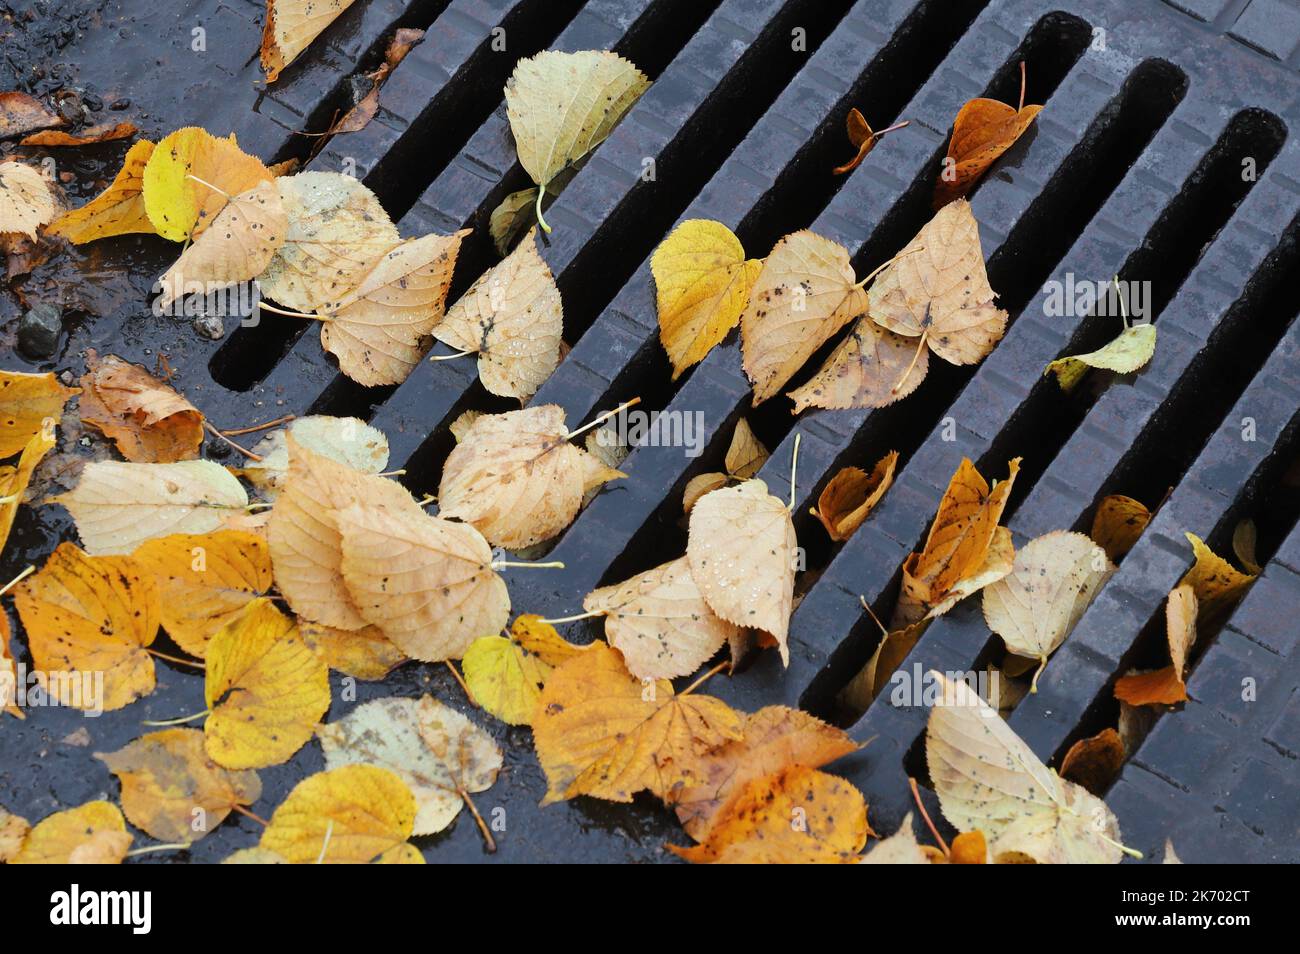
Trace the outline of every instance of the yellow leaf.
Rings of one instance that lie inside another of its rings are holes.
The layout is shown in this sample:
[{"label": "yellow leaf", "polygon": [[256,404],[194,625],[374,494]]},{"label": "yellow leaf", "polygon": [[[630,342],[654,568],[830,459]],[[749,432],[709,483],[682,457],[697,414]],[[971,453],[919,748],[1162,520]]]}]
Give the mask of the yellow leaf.
[{"label": "yellow leaf", "polygon": [[[199,729],[174,728],[143,735],[116,752],[95,754],[122,783],[121,800],[124,812],[132,824],[160,841],[189,843],[202,837],[222,822],[236,805],[249,805],[261,798],[261,782],[253,771],[232,772],[223,769],[209,759],[204,749],[204,733]],[[201,811],[203,824],[195,827],[196,811]]]},{"label": "yellow leaf", "polygon": [[49,418],[57,422],[68,399],[81,392],[76,388],[66,388],[52,372],[38,374],[0,370],[0,459],[9,457],[23,450],[34,436],[44,428],[44,421]]},{"label": "yellow leaf", "polygon": [[742,418],[737,421],[729,447],[724,459],[724,466],[728,476],[737,480],[745,480],[755,476],[770,456],[769,452],[754,434],[747,421]]},{"label": "yellow leaf", "polygon": [[765,483],[755,478],[738,485],[714,491],[701,498],[690,511],[687,553],[692,576],[708,606],[722,619],[739,626],[763,630],[775,640],[784,662],[788,665],[787,639],[793,596],[797,540],[787,505],[769,494]]},{"label": "yellow leaf", "polygon": [[748,302],[750,291],[762,267],[761,262],[746,259],[740,240],[722,223],[705,219],[690,219],[679,224],[655,250],[650,261],[655,281],[661,341],[672,363],[674,380],[688,368],[697,363],[738,324]]},{"label": "yellow leaf", "polygon": [[144,542],[132,555],[145,572],[153,575],[160,589],[162,625],[174,641],[188,653],[203,659],[212,635],[235,618],[254,597],[269,590],[272,582],[271,565],[266,542],[258,535],[237,531],[219,531],[204,535],[177,534]]},{"label": "yellow leaf", "polygon": [[15,468],[0,467],[0,551],[2,551],[13,525],[18,508],[22,505],[33,471],[55,443],[53,419],[48,419],[51,425],[34,433],[23,451]]},{"label": "yellow leaf", "polygon": [[412,834],[417,802],[409,789],[393,771],[373,765],[354,764],[315,774],[298,783],[274,813],[260,840],[260,847],[296,864],[331,863],[370,863],[404,844]]},{"label": "yellow leaf", "polygon": [[141,140],[132,145],[125,156],[122,167],[108,188],[82,207],[62,215],[46,230],[47,234],[61,236],[76,244],[84,244],[102,238],[125,234],[144,233],[156,233],[155,228],[146,211],[143,194],[143,175],[145,167],[155,147],[152,142]]},{"label": "yellow leaf", "polygon": [[1194,534],[1186,533],[1186,537],[1192,545],[1195,562],[1179,582],[1191,586],[1199,605],[1199,629],[1204,632],[1217,626],[1230,609],[1255,580],[1256,575],[1239,572]]},{"label": "yellow leaf", "polygon": [[892,450],[878,461],[870,474],[857,467],[843,467],[824,488],[812,513],[823,525],[832,539],[838,541],[847,540],[861,525],[892,484],[894,474],[899,454]]},{"label": "yellow leaf", "polygon": [[1134,372],[1149,362],[1154,353],[1156,342],[1156,327],[1149,323],[1129,326],[1117,337],[1100,349],[1089,353],[1061,358],[1050,363],[1044,373],[1054,373],[1062,389],[1068,392],[1077,385],[1089,368],[1099,368],[1122,374]]},{"label": "yellow leaf", "polygon": [[62,704],[82,709],[112,711],[154,690],[154,665],[147,649],[154,641],[159,624],[159,594],[156,584],[131,557],[90,557],[68,542],[58,546],[42,570],[22,582],[14,592],[15,604],[25,627],[35,670],[46,675],[42,684]]},{"label": "yellow leaf", "polygon": [[[11,631],[7,614],[0,612],[0,709],[21,720],[27,718],[17,703],[17,694],[18,674],[9,646]],[[4,826],[0,824],[0,840],[5,835]],[[0,823],[5,819],[5,813],[0,808]],[[0,851],[0,861],[4,860],[2,851]]]},{"label": "yellow leaf", "polygon": [[45,178],[36,168],[18,161],[0,162],[0,233],[18,233],[33,240],[37,239],[37,229],[53,219],[57,211],[56,198]]},{"label": "yellow leaf", "polygon": [[843,326],[867,310],[867,293],[857,285],[847,251],[841,246],[808,230],[789,234],[776,243],[755,280],[740,322],[744,368],[754,387],[755,405],[775,395],[821,345]]},{"label": "yellow leaf", "polygon": [[260,59],[269,83],[275,82],[282,71],[295,60],[300,53],[345,10],[352,4],[353,0],[267,0],[267,10],[260,50]]},{"label": "yellow leaf", "polygon": [[694,694],[676,695],[667,680],[646,685],[627,672],[617,651],[598,643],[592,650],[578,655],[550,674],[533,718],[534,739],[539,760],[549,782],[543,805],[583,795],[629,803],[637,792],[647,789],[664,800],[676,787],[694,777],[696,763],[705,753],[729,740],[741,737],[742,717],[719,700]]},{"label": "yellow leaf", "polygon": [[474,701],[495,717],[511,725],[526,725],[531,723],[542,688],[553,667],[582,652],[589,650],[593,644],[576,646],[565,641],[550,624],[542,623],[537,615],[524,614],[517,618],[511,629],[510,638],[495,635],[480,637],[467,648],[462,661],[464,676]]},{"label": "yellow leaf", "polygon": [[444,320],[432,330],[435,337],[454,348],[477,354],[479,379],[490,393],[528,401],[556,368],[560,359],[563,314],[560,292],[551,271],[537,250],[535,229],[504,260],[482,274],[448,312]]},{"label": "yellow leaf", "polygon": [[208,645],[205,686],[206,703],[211,710],[204,727],[207,754],[220,766],[235,769],[260,768],[285,762],[311,738],[315,726],[330,706],[328,669],[301,638],[293,621],[280,612],[269,599],[259,598],[249,603],[241,615],[216,632]]},{"label": "yellow leaf", "polygon": [[78,807],[50,815],[31,829],[18,853],[9,860],[9,864],[54,864],[87,863],[116,864],[121,862],[130,846],[132,838],[126,831],[125,821],[117,807],[106,801],[90,801]]},{"label": "yellow leaf", "polygon": [[82,422],[93,426],[114,441],[120,453],[129,461],[145,463],[169,463],[197,458],[205,436],[203,415],[187,400],[166,383],[157,379],[144,368],[110,354],[101,359],[94,350],[87,350],[87,372],[81,379],[82,394],[79,405]]},{"label": "yellow leaf", "polygon": [[748,864],[849,863],[856,861],[871,831],[867,822],[865,800],[860,792],[844,780],[799,764],[751,779],[739,787],[732,802],[722,810],[703,842],[693,847],[667,846],[677,855],[695,863],[744,863]]},{"label": "yellow leaf", "polygon": [[1120,495],[1109,495],[1099,502],[1089,536],[1106,551],[1109,560],[1117,563],[1133,547],[1151,519],[1151,513],[1144,504],[1132,498]]},{"label": "yellow leaf", "polygon": [[226,205],[229,197],[244,193],[262,182],[274,181],[274,177],[258,159],[241,151],[233,136],[226,138],[215,137],[200,127],[186,127],[172,133],[161,140],[149,156],[142,175],[144,207],[158,234],[173,241],[195,238],[208,228]]},{"label": "yellow leaf", "polygon": [[8,862],[11,858],[17,854],[31,829],[29,824],[24,818],[10,813],[0,806],[0,863]]},{"label": "yellow leaf", "polygon": [[382,679],[395,668],[408,660],[407,656],[390,641],[377,627],[369,626],[353,631],[342,630],[301,619],[299,623],[300,634],[304,640],[330,668],[355,678],[370,681]]}]

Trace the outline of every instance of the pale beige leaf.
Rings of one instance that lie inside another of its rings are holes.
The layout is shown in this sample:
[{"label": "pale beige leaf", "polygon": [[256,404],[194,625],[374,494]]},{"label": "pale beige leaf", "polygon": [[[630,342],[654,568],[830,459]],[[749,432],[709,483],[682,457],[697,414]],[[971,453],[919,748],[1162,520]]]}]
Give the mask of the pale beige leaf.
[{"label": "pale beige leaf", "polygon": [[291,434],[301,447],[368,474],[379,474],[388,466],[389,444],[383,433],[358,418],[311,415],[295,419],[285,428],[276,430],[253,446],[253,451],[261,457],[260,461],[252,460],[237,472],[253,484],[269,499],[274,499],[282,487],[289,471],[289,456],[287,436]]},{"label": "pale beige leaf", "polygon": [[1098,368],[1124,374],[1135,372],[1149,362],[1156,348],[1157,330],[1155,325],[1147,323],[1128,326],[1115,338],[1100,349],[1088,353],[1060,358],[1050,363],[1045,372],[1055,374],[1062,389],[1068,391],[1074,388],[1090,368]]},{"label": "pale beige leaf", "polygon": [[353,0],[267,0],[266,18],[260,52],[261,63],[267,74],[268,83],[275,81],[283,70],[327,27],[352,4]]},{"label": "pale beige leaf", "polygon": [[907,812],[897,832],[893,835],[880,841],[861,859],[860,864],[930,864],[929,860],[916,839],[912,826],[912,812]]},{"label": "pale beige leaf", "polygon": [[16,161],[0,164],[0,233],[10,232],[25,235],[33,240],[37,239],[37,229],[53,220],[57,210],[56,198],[40,171],[29,165]]},{"label": "pale beige leaf", "polygon": [[928,348],[920,348],[917,341],[877,326],[868,315],[858,319],[848,336],[836,348],[826,362],[806,384],[789,392],[787,396],[795,403],[792,413],[798,414],[809,407],[836,409],[884,407],[911,394],[922,382],[928,372]]},{"label": "pale beige leaf", "polygon": [[729,477],[738,480],[745,480],[755,476],[771,454],[757,438],[745,419],[741,418],[737,421],[729,447],[724,459],[724,467]]},{"label": "pale beige leaf", "polygon": [[729,482],[727,474],[718,472],[707,472],[693,477],[687,484],[683,492],[683,512],[689,514],[697,502],[707,494],[726,486]]}]

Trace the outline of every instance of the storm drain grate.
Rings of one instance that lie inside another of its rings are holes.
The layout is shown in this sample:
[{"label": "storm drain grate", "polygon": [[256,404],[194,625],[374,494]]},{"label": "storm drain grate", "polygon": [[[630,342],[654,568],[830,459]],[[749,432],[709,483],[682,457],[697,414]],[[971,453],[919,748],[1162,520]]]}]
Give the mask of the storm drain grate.
[{"label": "storm drain grate", "polygon": [[[499,91],[516,57],[542,49],[615,48],[656,81],[546,213],[555,231],[543,252],[564,294],[567,357],[531,403],[560,403],[572,427],[636,394],[647,408],[702,416],[705,442],[696,458],[677,447],[636,447],[623,468],[630,476],[603,491],[553,546],[566,571],[507,576],[515,607],[556,617],[575,612],[585,592],[680,555],[686,542],[680,495],[690,477],[720,467],[735,422],[744,416],[774,454],[759,475],[778,498],[788,495],[793,436],[802,435],[794,521],[809,564],[799,579],[787,670],[771,652],[709,690],[746,709],[786,702],[842,722],[870,746],[832,768],[864,789],[876,831],[892,832],[910,805],[906,773],[923,777],[924,709],[892,706],[884,695],[861,714],[837,707],[837,692],[871,655],[879,636],[859,597],[889,614],[902,561],[922,540],[948,478],[964,456],[995,477],[1014,455],[1025,459],[1005,520],[1019,544],[1055,528],[1086,529],[1100,497],[1121,492],[1158,508],[1151,524],[1009,721],[1043,759],[1059,759],[1069,744],[1115,720],[1110,688],[1118,674],[1149,661],[1165,596],[1191,562],[1183,531],[1193,531],[1223,553],[1240,518],[1257,520],[1264,575],[1196,664],[1186,710],[1163,716],[1109,795],[1128,842],[1154,858],[1171,835],[1184,859],[1299,859],[1300,656],[1293,621],[1300,610],[1300,530],[1296,530],[1300,409],[1300,149],[1287,135],[1300,121],[1294,74],[1216,33],[1214,13],[1202,25],[1163,2],[1003,0],[463,0],[374,4],[356,13],[361,38],[349,58],[364,66],[393,25],[428,25],[428,35],[388,79],[378,117],[362,131],[332,138],[307,168],[357,171],[409,235],[469,227],[453,298],[493,259],[486,219],[501,197],[529,183],[516,161]],[[937,366],[915,395],[885,410],[790,413],[783,398],[753,408],[734,335],[674,384],[658,343],[649,253],[679,218],[713,217],[731,227],[755,256],[784,234],[806,226],[850,249],[859,275],[886,260],[929,219],[931,192],[953,115],[974,95],[1014,101],[1024,61],[1030,101],[1047,104],[1036,126],[996,164],[971,197],[994,286],[1012,317],[1005,338],[979,366]],[[214,342],[187,340],[168,353],[181,389],[211,416],[237,408],[241,424],[307,412],[359,415],[384,431],[412,492],[435,492],[452,421],[463,409],[508,410],[477,383],[472,362],[421,363],[401,386],[367,390],[338,375],[304,322],[269,318]],[[537,809],[545,786],[524,731],[499,728],[511,770],[502,798],[515,836],[500,839],[503,860],[653,859],[677,830],[661,809],[576,803]],[[1111,279],[1150,282],[1160,344],[1147,370],[1066,396],[1041,371],[1055,356],[1093,349],[1114,335],[1113,317],[1044,314],[1044,284]],[[832,544],[807,511],[831,475],[848,463],[867,467],[891,448],[901,452],[897,479],[878,510],[846,544]],[[976,599],[933,623],[903,666],[967,671],[995,658]],[[323,126],[339,98],[337,76],[306,57],[265,104]],[[163,343],[137,314],[100,322],[86,337],[145,364]],[[859,106],[875,129],[909,118],[848,177],[828,174],[845,156],[844,113]],[[440,667],[410,667],[358,695],[457,691]],[[6,744],[25,752],[77,725],[55,710],[6,732]],[[169,717],[193,677],[167,670],[140,718]],[[265,773],[267,798],[277,799],[320,758],[310,750]],[[470,825],[432,839],[431,860],[481,857]],[[14,537],[34,546],[67,528],[25,516]],[[57,798],[73,805],[105,783],[100,777],[64,781]],[[302,153],[302,142],[261,132],[262,152]],[[135,728],[105,728],[95,747],[109,751],[134,738]],[[40,781],[13,770],[5,782],[39,802]],[[510,37],[510,57],[491,52],[494,27]],[[1257,703],[1242,703],[1242,678],[1256,680]],[[585,641],[599,630],[580,622],[567,635]]]}]

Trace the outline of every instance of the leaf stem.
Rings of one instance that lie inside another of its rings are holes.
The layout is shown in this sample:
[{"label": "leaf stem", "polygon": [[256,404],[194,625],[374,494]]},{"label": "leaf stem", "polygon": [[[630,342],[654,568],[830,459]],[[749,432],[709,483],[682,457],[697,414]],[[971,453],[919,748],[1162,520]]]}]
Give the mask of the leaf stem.
[{"label": "leaf stem", "polygon": [[202,669],[206,668],[205,663],[201,661],[192,660],[160,652],[152,648],[146,648],[146,652],[154,657],[178,664],[190,666]]},{"label": "leaf stem", "polygon": [[895,384],[891,390],[897,392],[906,381],[916,366],[923,349],[926,347],[929,331],[929,326],[923,330],[918,342],[918,346],[911,362],[901,377]]},{"label": "leaf stem", "polygon": [[924,805],[919,792],[919,788],[915,778],[909,777],[909,784],[920,813],[932,835],[936,840],[945,857],[950,857],[951,852],[946,842],[940,834],[930,817]]},{"label": "leaf stem", "polygon": [[125,853],[124,857],[137,857],[148,853],[173,850],[189,850],[193,847],[191,843],[164,843],[155,845],[146,846],[130,850]]},{"label": "leaf stem", "polygon": [[1037,690],[1037,683],[1040,676],[1044,670],[1048,660],[1046,655],[1039,656],[1040,663],[1035,671],[1031,681],[1031,685],[1029,690],[1031,694],[1036,694]]},{"label": "leaf stem", "polygon": [[855,288],[862,288],[878,274],[886,268],[900,260],[903,256],[918,253],[925,250],[925,246],[923,245],[910,250],[906,249],[893,257],[887,260],[854,285]]},{"label": "leaf stem", "polygon": [[500,561],[494,561],[489,565],[491,569],[495,570],[503,568],[531,568],[535,569],[546,568],[556,568],[561,569],[565,568],[565,563],[558,561],[547,562],[545,563],[502,560]]},{"label": "leaf stem", "polygon": [[468,792],[458,785],[458,790],[464,802],[469,809],[485,841],[487,852],[496,853],[497,845],[489,829]]},{"label": "leaf stem", "polygon": [[462,350],[445,355],[433,355],[428,358],[432,362],[444,361],[456,359],[477,353],[476,351],[470,350]]},{"label": "leaf stem", "polygon": [[191,173],[187,173],[185,177],[203,185],[227,199],[228,202],[233,198],[229,193],[217,186]]},{"label": "leaf stem", "polygon": [[873,139],[878,139],[888,133],[899,130],[906,127],[910,124],[910,120],[903,120],[877,132],[873,132]]},{"label": "leaf stem", "polygon": [[545,233],[549,234],[553,231],[551,227],[544,218],[542,208],[542,203],[546,190],[545,186],[539,186],[537,197],[535,203],[535,212],[538,223]]},{"label": "leaf stem", "polygon": [[3,595],[25,578],[35,572],[35,565],[29,565],[14,578],[7,583],[0,587],[0,595]]},{"label": "leaf stem", "polygon": [[220,440],[241,453],[250,459],[259,462],[265,458],[252,451],[245,448],[223,433],[208,421],[204,420],[204,427],[207,431]]},{"label": "leaf stem", "polygon": [[466,681],[456,667],[452,660],[445,660],[445,665],[451,673],[464,692],[469,702],[477,707],[479,706],[475,698]]},{"label": "leaf stem", "polygon": [[258,305],[261,309],[285,316],[302,319],[326,321],[330,319],[320,315],[288,310],[270,305],[259,299]]},{"label": "leaf stem", "polygon": [[598,426],[610,418],[640,403],[640,397],[636,396],[621,404],[615,408],[599,415],[589,423],[578,428],[567,435],[570,440],[582,433]]},{"label": "leaf stem", "polygon": [[400,468],[395,470],[382,472],[374,476],[380,477],[396,477],[405,475],[407,472],[405,468]]},{"label": "leaf stem", "polygon": [[729,665],[729,661],[724,661],[719,663],[706,672],[678,694],[684,696],[691,693],[714,675],[721,671]]},{"label": "leaf stem", "polygon": [[211,709],[206,709],[202,711],[188,716],[180,717],[171,720],[157,721],[144,721],[140,724],[153,727],[163,727],[182,724],[202,718],[210,714]]},{"label": "leaf stem", "polygon": [[323,839],[321,848],[315,863],[318,865],[323,864],[332,835],[334,824],[333,818],[327,822],[327,827]]},{"label": "leaf stem", "polygon": [[1027,76],[1026,63],[1023,59],[1020,63],[1021,81],[1022,79],[1018,111],[1023,110],[1026,93]]},{"label": "leaf stem", "polygon": [[864,609],[882,632],[882,636],[887,638],[889,634],[888,630],[874,612],[871,606],[866,600],[864,595],[860,595],[860,602]]},{"label": "leaf stem", "polygon": [[557,618],[545,619],[538,620],[539,623],[547,624],[552,626],[562,624],[579,621],[605,615],[604,613],[592,611],[580,614]]},{"label": "leaf stem", "polygon": [[295,415],[289,414],[266,423],[235,429],[222,429],[221,433],[229,437],[237,436],[245,434],[257,432],[291,422],[295,419]]},{"label": "leaf stem", "polygon": [[238,804],[231,805],[232,810],[260,824],[264,827],[269,827],[269,821],[254,813],[243,806]]},{"label": "leaf stem", "polygon": [[794,444],[792,451],[792,460],[790,484],[790,502],[787,509],[793,513],[796,501],[797,473],[797,469],[799,449],[801,440],[801,432],[796,430]]}]

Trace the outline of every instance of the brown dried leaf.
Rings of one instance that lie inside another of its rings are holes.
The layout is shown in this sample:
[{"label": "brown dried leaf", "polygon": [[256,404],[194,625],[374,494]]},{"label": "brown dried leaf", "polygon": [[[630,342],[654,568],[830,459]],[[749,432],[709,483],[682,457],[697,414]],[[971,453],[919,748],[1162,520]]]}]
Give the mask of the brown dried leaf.
[{"label": "brown dried leaf", "polygon": [[861,525],[892,484],[899,454],[892,450],[878,461],[870,474],[857,467],[846,467],[840,470],[825,487],[819,497],[817,506],[811,509],[811,513],[821,522],[832,539],[838,541],[847,540]]},{"label": "brown dried leaf", "polygon": [[909,395],[921,384],[928,372],[928,350],[920,349],[909,339],[877,326],[867,314],[857,320],[849,335],[836,348],[821,369],[805,384],[787,394],[794,402],[792,413],[797,414],[809,407],[836,409],[884,407]]},{"label": "brown dried leaf", "polygon": [[934,207],[939,207],[969,193],[992,164],[1024,134],[1042,109],[1041,105],[1024,106],[1025,84],[1024,64],[1022,62],[1022,82],[1019,108],[1014,108],[997,100],[980,98],[967,101],[955,119],[944,168],[935,188]]},{"label": "brown dried leaf", "polygon": [[1109,495],[1099,502],[1089,536],[1105,550],[1110,561],[1117,563],[1124,557],[1137,541],[1153,516],[1144,504],[1132,498],[1121,495]]},{"label": "brown dried leaf", "polygon": [[144,368],[110,354],[100,359],[93,349],[86,352],[87,373],[80,380],[83,391],[80,401],[81,419],[114,441],[120,453],[129,461],[145,463],[168,463],[197,458],[204,438],[203,415],[187,400],[166,383],[155,378]]},{"label": "brown dried leaf", "polygon": [[770,453],[757,438],[745,419],[741,418],[736,423],[731,442],[724,460],[724,465],[727,475],[736,480],[745,480],[755,476],[770,456]]}]

